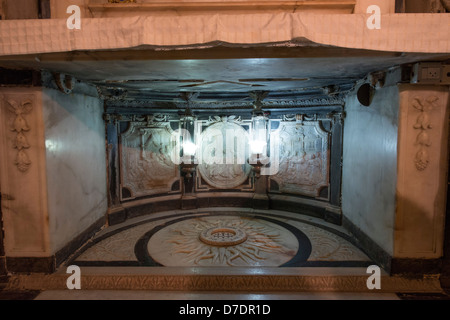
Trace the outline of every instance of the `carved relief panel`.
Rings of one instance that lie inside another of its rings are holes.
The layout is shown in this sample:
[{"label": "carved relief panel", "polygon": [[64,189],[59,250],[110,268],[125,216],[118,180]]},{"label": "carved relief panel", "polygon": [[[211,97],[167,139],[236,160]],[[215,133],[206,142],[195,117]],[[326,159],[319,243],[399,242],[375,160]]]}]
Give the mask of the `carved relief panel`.
[{"label": "carved relief panel", "polygon": [[270,177],[269,186],[276,185],[279,192],[293,194],[303,195],[313,197],[317,197],[321,196],[321,190],[329,186],[329,134],[321,128],[320,121],[281,121],[279,128],[279,136],[280,156],[279,169],[277,174]]},{"label": "carved relief panel", "polygon": [[151,122],[130,122],[128,130],[120,136],[121,142],[120,152],[121,190],[120,195],[122,200],[132,199],[151,195],[169,193],[173,191],[180,191],[180,176],[179,167],[172,162],[171,156],[172,152],[175,147],[175,142],[171,140],[171,135],[173,131],[168,121],[153,121]]},{"label": "carved relief panel", "polygon": [[5,232],[4,244],[6,256],[42,256],[50,249],[46,232],[48,226],[47,181],[45,173],[45,136],[42,109],[42,94],[38,89],[30,88],[0,88],[0,188],[2,195],[1,203],[4,227],[9,232]]},{"label": "carved relief panel", "polygon": [[442,256],[446,207],[446,197],[448,154],[448,144],[449,94],[448,87],[403,84],[399,86],[400,98],[399,129],[397,148],[398,152],[395,238],[394,255],[399,258],[438,258]]},{"label": "carved relief panel", "polygon": [[232,116],[223,118],[217,117],[205,122],[197,121],[197,130],[201,132],[198,138],[200,147],[201,161],[199,161],[197,179],[197,191],[212,189],[235,189],[233,188],[252,190],[252,182],[250,178],[251,168],[247,163],[248,147],[249,138],[248,133],[243,126],[249,126],[238,119]]},{"label": "carved relief panel", "polygon": [[31,161],[28,155],[27,149],[29,149],[30,145],[27,139],[26,133],[30,131],[30,128],[26,119],[25,115],[31,112],[33,106],[31,99],[22,100],[16,100],[12,98],[6,98],[5,100],[9,111],[13,115],[10,122],[10,130],[15,133],[15,138],[13,142],[13,146],[17,153],[15,159],[14,163],[19,171],[24,172],[28,171],[28,170],[31,165]]}]

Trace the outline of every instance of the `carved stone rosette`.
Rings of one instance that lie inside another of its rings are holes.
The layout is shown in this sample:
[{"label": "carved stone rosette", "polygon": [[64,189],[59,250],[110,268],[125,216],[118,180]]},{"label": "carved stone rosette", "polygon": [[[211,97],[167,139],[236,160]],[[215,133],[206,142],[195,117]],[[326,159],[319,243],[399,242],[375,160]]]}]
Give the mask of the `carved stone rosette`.
[{"label": "carved stone rosette", "polygon": [[427,98],[417,97],[412,98],[412,104],[415,109],[419,111],[419,114],[416,119],[416,123],[413,125],[414,129],[418,130],[418,136],[417,134],[415,145],[417,145],[419,149],[416,153],[414,160],[417,170],[422,171],[426,169],[429,163],[429,156],[428,149],[431,145],[430,137],[428,132],[432,127],[429,113],[432,109],[436,107],[436,104],[439,98],[432,96],[428,96]]},{"label": "carved stone rosette", "polygon": [[28,155],[27,150],[31,147],[27,140],[26,133],[30,131],[30,128],[26,119],[25,114],[31,113],[32,107],[32,100],[26,100],[19,102],[13,99],[4,98],[8,109],[13,115],[13,117],[11,120],[11,125],[10,130],[16,133],[16,135],[13,141],[13,148],[17,150],[16,156],[14,162],[18,170],[24,173],[28,171],[31,165],[31,161]]}]

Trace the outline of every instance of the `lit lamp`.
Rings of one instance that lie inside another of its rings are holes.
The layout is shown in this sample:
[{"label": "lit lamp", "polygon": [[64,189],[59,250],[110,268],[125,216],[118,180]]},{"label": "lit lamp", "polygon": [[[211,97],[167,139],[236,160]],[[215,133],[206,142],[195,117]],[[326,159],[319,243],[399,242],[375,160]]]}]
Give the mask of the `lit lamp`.
[{"label": "lit lamp", "polygon": [[195,171],[196,171],[197,164],[195,162],[195,155],[197,147],[194,143],[190,141],[187,141],[183,143],[183,155],[181,164],[180,164],[182,173],[185,173],[186,178],[190,179]]},{"label": "lit lamp", "polygon": [[182,172],[185,173],[186,178],[190,179],[196,170],[197,165],[195,162],[195,156],[197,149],[197,145],[192,141],[192,136],[194,125],[194,117],[188,108],[184,117],[182,120],[182,140],[183,138],[182,147],[182,155],[180,167]]},{"label": "lit lamp", "polygon": [[267,132],[267,119],[261,107],[262,105],[259,99],[255,104],[255,108],[252,114],[252,122],[250,139],[249,144],[250,150],[250,154],[249,163],[253,168],[256,177],[260,178],[261,168],[268,163],[267,150],[267,139],[268,141]]}]

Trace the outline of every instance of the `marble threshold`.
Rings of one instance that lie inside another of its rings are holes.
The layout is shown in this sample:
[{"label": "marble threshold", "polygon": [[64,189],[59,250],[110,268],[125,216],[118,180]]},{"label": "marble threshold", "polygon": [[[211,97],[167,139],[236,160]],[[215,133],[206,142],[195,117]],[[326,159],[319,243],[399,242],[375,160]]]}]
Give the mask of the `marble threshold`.
[{"label": "marble threshold", "polygon": [[[368,290],[367,281],[370,275],[365,268],[239,268],[205,267],[201,268],[165,267],[81,267],[81,292],[102,290],[117,291],[168,292],[182,296],[198,292],[205,294],[216,292],[239,295],[252,294],[266,294],[275,293],[283,294],[342,293],[349,292],[365,294],[424,293],[443,293],[438,277],[411,278],[400,276],[391,276],[381,272],[381,290]],[[70,275],[66,273],[66,268],[60,268],[55,274],[20,274],[11,276],[5,290],[69,291],[67,287],[67,280]]]},{"label": "marble threshold", "polygon": [[104,290],[82,291],[54,290],[56,291],[45,291],[39,294],[34,300],[130,300],[157,300],[155,301],[194,300],[226,301],[247,300],[256,301],[261,300],[265,301],[286,300],[401,300],[396,294],[390,293],[383,293],[379,294],[375,293],[329,292],[288,293],[273,292],[271,293],[256,293],[252,292],[240,293],[212,292],[179,292],[157,291],[122,291]]}]

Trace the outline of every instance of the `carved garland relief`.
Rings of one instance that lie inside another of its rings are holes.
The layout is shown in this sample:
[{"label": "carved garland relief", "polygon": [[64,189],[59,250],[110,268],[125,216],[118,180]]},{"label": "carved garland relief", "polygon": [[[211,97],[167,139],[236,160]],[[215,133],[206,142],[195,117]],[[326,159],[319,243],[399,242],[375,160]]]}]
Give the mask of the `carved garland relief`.
[{"label": "carved garland relief", "polygon": [[14,115],[11,121],[11,125],[10,130],[16,133],[15,138],[13,142],[13,148],[17,150],[16,157],[14,162],[18,170],[24,173],[28,171],[31,165],[31,161],[28,155],[27,150],[31,147],[27,140],[26,133],[30,131],[30,128],[24,115],[31,112],[32,108],[32,100],[26,100],[19,102],[13,99],[5,99],[8,109]]},{"label": "carved garland relief", "polygon": [[425,170],[428,166],[429,162],[429,156],[428,149],[431,145],[430,137],[428,131],[432,129],[429,112],[436,107],[436,103],[440,99],[434,96],[430,96],[426,98],[417,97],[413,98],[412,105],[414,108],[420,112],[413,127],[419,131],[415,143],[419,148],[415,156],[414,160],[417,170],[421,171]]}]

